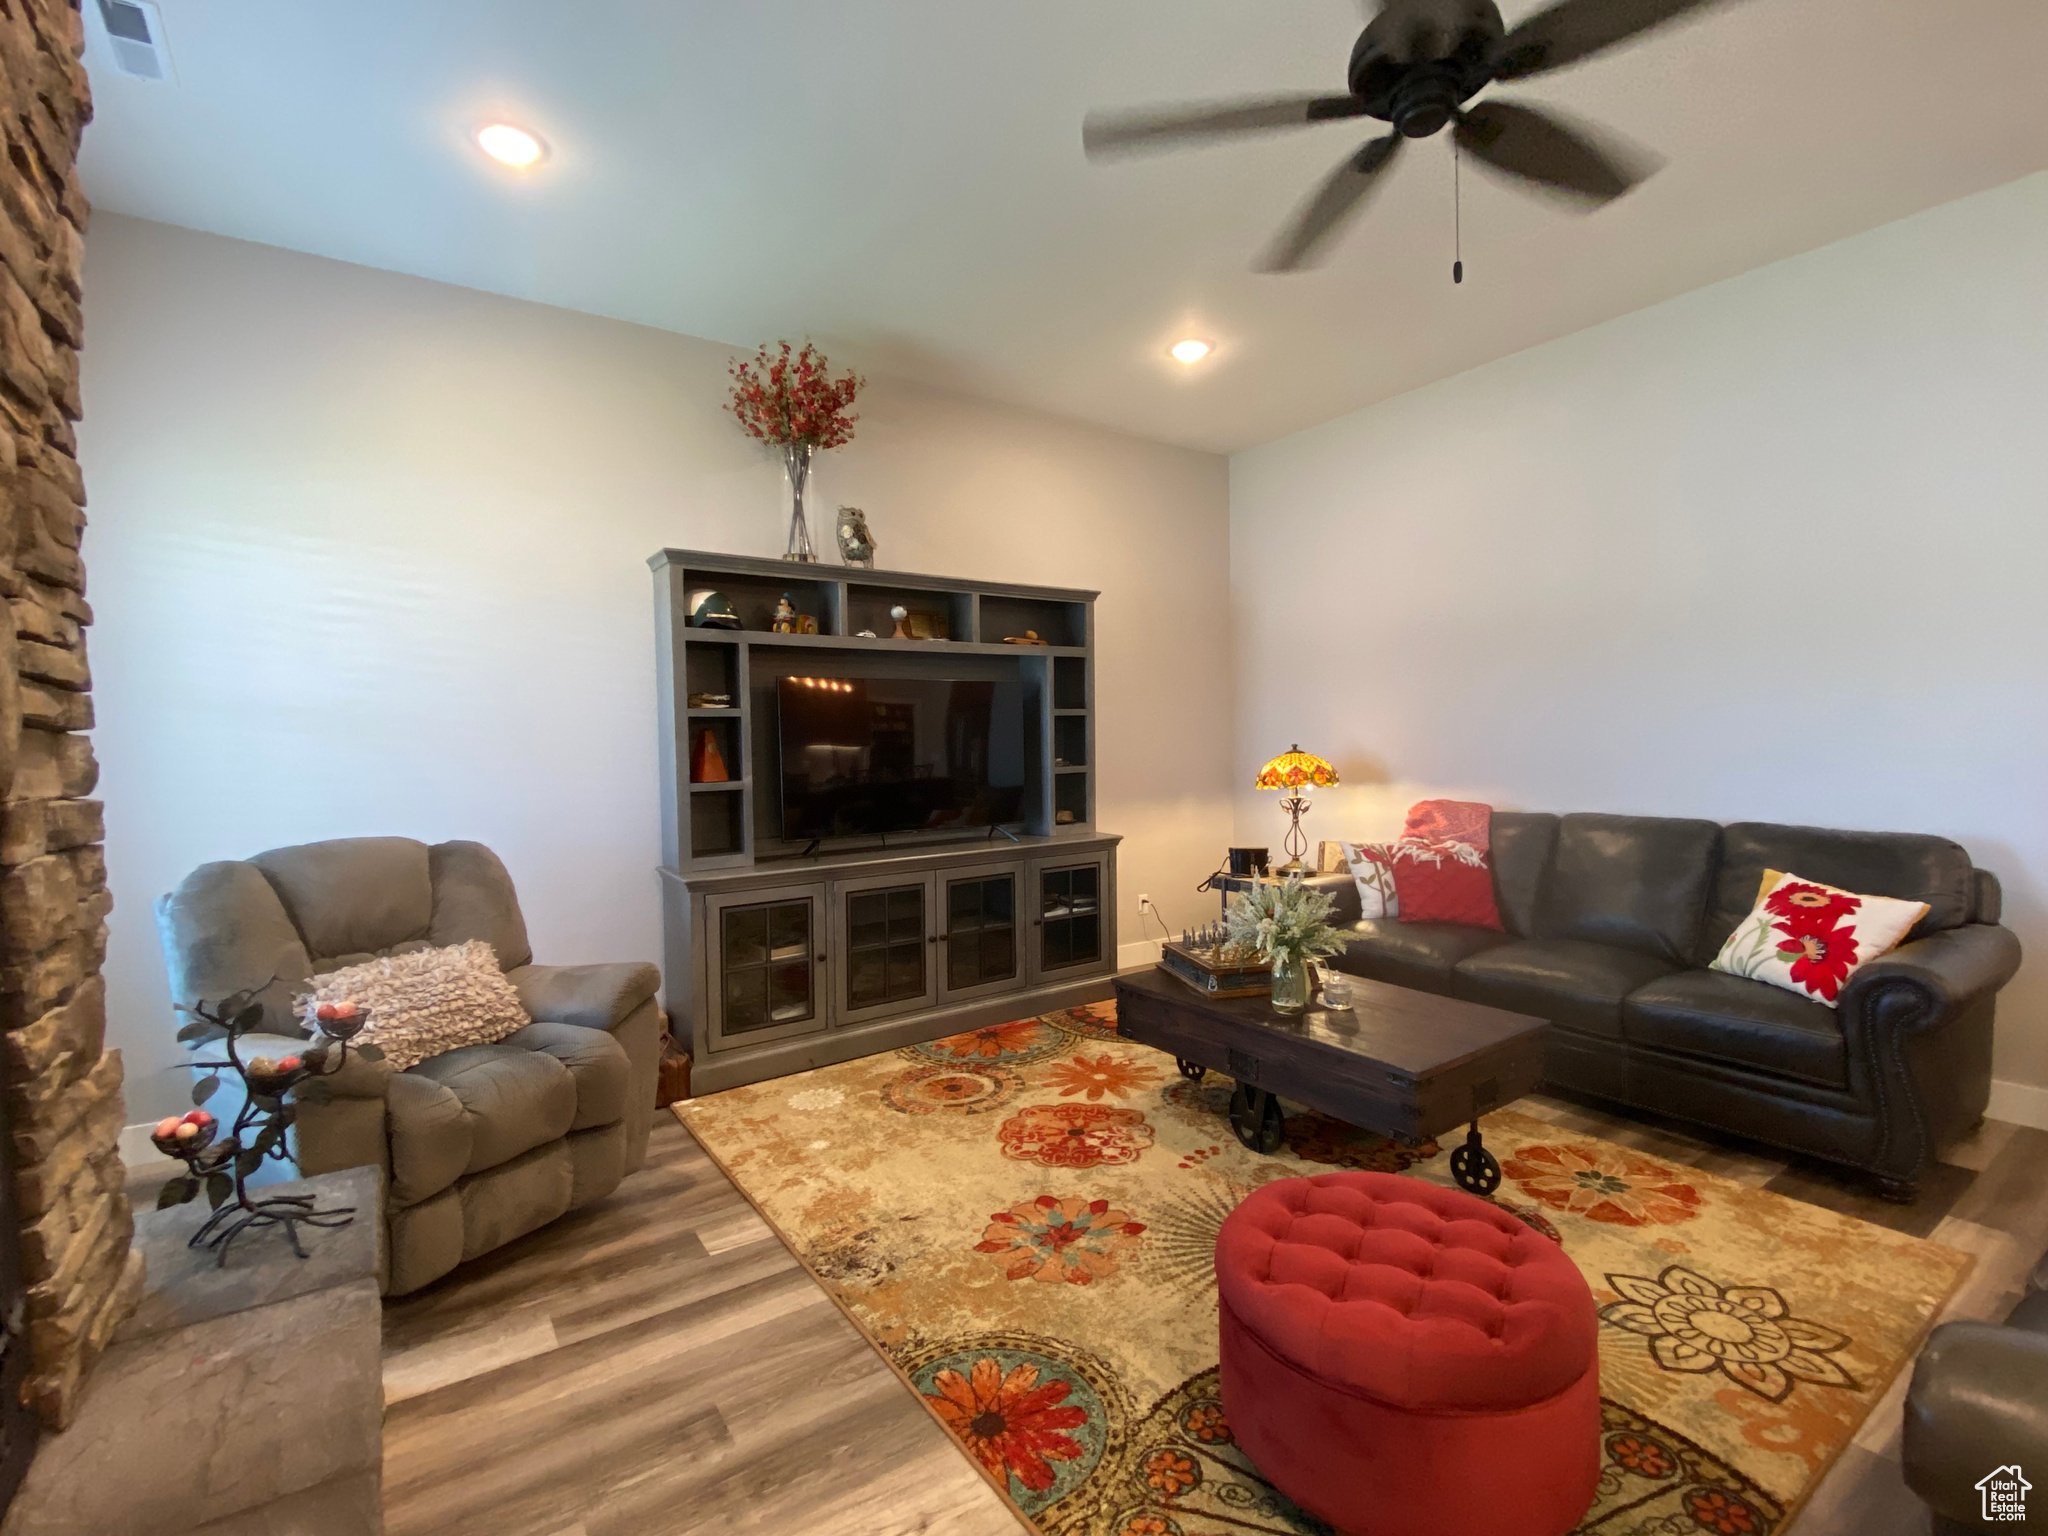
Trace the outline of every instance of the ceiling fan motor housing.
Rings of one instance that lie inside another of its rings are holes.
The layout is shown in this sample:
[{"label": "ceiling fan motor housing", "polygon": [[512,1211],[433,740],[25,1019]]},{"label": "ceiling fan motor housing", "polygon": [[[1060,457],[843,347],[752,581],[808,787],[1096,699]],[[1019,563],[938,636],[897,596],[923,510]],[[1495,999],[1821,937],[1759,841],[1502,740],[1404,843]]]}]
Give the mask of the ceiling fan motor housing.
[{"label": "ceiling fan motor housing", "polygon": [[1347,77],[1351,92],[1364,101],[1368,115],[1392,123],[1405,137],[1420,138],[1437,132],[1452,118],[1459,106],[1485,86],[1494,74],[1497,50],[1506,30],[1494,0],[1391,0],[1361,34],[1353,48]]}]

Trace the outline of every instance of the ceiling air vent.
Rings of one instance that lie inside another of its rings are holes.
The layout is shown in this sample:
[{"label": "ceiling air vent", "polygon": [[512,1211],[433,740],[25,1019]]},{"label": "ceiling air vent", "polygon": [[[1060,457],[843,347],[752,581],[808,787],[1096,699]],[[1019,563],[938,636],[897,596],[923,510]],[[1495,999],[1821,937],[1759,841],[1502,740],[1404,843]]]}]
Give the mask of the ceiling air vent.
[{"label": "ceiling air vent", "polygon": [[98,7],[114,63],[125,75],[166,82],[172,78],[170,59],[157,6],[148,0],[98,0]]}]

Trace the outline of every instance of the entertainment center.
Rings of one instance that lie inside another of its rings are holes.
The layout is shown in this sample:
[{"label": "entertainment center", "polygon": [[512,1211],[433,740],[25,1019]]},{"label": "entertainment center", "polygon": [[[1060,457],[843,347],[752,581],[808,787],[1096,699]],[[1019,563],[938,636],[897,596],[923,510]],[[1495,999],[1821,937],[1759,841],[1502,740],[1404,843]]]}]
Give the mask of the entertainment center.
[{"label": "entertainment center", "polygon": [[[650,557],[655,589],[663,853],[664,995],[673,1033],[693,1054],[692,1089],[704,1093],[1111,996],[1116,960],[1115,837],[1095,829],[1094,592],[665,549]],[[934,638],[893,638],[909,624]]]}]

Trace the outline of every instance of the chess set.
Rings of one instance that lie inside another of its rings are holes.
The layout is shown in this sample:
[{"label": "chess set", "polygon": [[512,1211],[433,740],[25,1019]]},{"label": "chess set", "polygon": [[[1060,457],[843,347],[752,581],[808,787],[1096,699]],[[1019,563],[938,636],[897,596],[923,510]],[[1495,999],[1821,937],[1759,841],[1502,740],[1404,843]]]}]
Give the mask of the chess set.
[{"label": "chess set", "polygon": [[1230,944],[1221,922],[1198,929],[1184,930],[1179,940],[1163,943],[1160,967],[1201,994],[1214,998],[1238,998],[1270,995],[1272,964],[1255,953]]}]

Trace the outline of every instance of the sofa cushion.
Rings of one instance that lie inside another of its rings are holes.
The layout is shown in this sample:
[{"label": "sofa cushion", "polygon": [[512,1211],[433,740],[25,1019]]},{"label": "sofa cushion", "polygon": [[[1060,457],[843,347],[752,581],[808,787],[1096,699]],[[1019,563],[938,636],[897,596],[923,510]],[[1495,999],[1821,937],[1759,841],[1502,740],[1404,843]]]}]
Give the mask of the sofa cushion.
[{"label": "sofa cushion", "polygon": [[1649,982],[1628,996],[1622,1006],[1622,1034],[1630,1044],[1697,1056],[1832,1087],[1847,1086],[1846,1052],[1838,1012],[1824,1005],[1758,981],[1706,970],[1687,970]]},{"label": "sofa cushion", "polygon": [[1346,950],[1331,963],[1346,973],[1430,992],[1450,993],[1453,970],[1464,958],[1513,941],[1509,935],[1495,930],[1452,924],[1405,924],[1394,918],[1360,921],[1346,932]]},{"label": "sofa cushion", "polygon": [[1756,904],[1764,870],[1796,871],[1803,877],[1859,893],[1926,903],[1930,910],[1908,934],[1908,940],[1971,921],[1979,899],[1968,853],[1950,840],[1922,834],[1856,832],[1762,823],[1735,823],[1724,830],[1720,869],[1702,938],[1703,954],[1716,953]]},{"label": "sofa cushion", "polygon": [[472,841],[452,841],[431,846],[428,850],[432,900],[429,940],[439,948],[478,938],[490,944],[502,969],[508,970],[531,963],[532,950],[510,874],[498,856],[486,846]]},{"label": "sofa cushion", "polygon": [[469,1118],[472,1151],[463,1171],[467,1174],[494,1167],[567,1134],[577,1115],[577,1088],[570,1068],[550,1054],[500,1043],[466,1047],[429,1058],[410,1070],[453,1091]]},{"label": "sofa cushion", "polygon": [[173,1004],[213,1003],[247,990],[264,1012],[263,1030],[281,1036],[303,1036],[294,1001],[306,988],[312,967],[307,949],[275,889],[252,864],[238,860],[202,864],[155,904]]},{"label": "sofa cushion", "polygon": [[1498,911],[1508,931],[1521,938],[1536,937],[1543,886],[1555,847],[1560,818],[1550,813],[1506,812],[1496,810],[1491,819],[1490,852]]},{"label": "sofa cushion", "polygon": [[624,1118],[632,1067],[623,1046],[605,1031],[559,1022],[535,1022],[507,1037],[502,1044],[548,1054],[568,1068],[576,1088],[576,1112],[570,1129],[579,1131],[614,1124]]},{"label": "sofa cushion", "polygon": [[1452,994],[1468,1000],[1542,1018],[1568,1028],[1612,1038],[1621,1037],[1621,1000],[1643,985],[1675,969],[1669,962],[1631,950],[1567,939],[1538,939],[1512,942],[1462,960],[1455,969]]},{"label": "sofa cushion", "polygon": [[375,1044],[395,1068],[402,1071],[427,1058],[460,1047],[499,1042],[530,1022],[511,981],[503,974],[489,945],[479,939],[439,949],[427,948],[383,957],[321,975],[301,1006],[308,1010],[327,1004],[353,1004],[367,1011],[368,1021],[357,1038],[360,1044]]},{"label": "sofa cushion", "polygon": [[1576,814],[1563,817],[1541,906],[1540,937],[1621,947],[1681,965],[1697,959],[1703,917],[1713,888],[1721,829],[1710,821],[1673,818]]},{"label": "sofa cushion", "polygon": [[427,845],[405,837],[371,837],[332,840],[271,850],[250,859],[276,891],[313,958],[382,953],[405,941],[426,939],[431,923],[433,902]]},{"label": "sofa cushion", "polygon": [[1408,923],[1457,923],[1501,931],[1503,924],[1497,907],[1491,863],[1488,857],[1491,807],[1481,802],[1430,799],[1417,802],[1408,811],[1402,838],[1394,847],[1393,869],[1399,920]]}]

